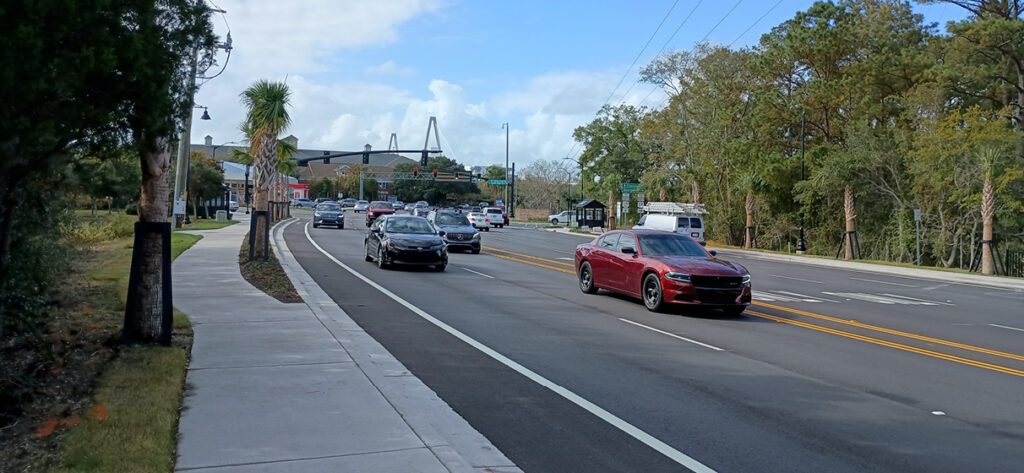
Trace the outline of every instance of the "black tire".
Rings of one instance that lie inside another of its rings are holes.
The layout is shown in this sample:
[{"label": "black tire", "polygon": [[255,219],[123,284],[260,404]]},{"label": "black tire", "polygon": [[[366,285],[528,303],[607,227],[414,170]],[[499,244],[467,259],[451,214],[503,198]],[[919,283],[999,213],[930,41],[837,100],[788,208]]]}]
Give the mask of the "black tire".
[{"label": "black tire", "polygon": [[485,227],[483,230],[486,232],[489,232],[489,227]]},{"label": "black tire", "polygon": [[388,266],[385,257],[383,246],[378,247],[377,264],[380,269],[386,269]]},{"label": "black tire", "polygon": [[476,249],[472,249],[471,252],[473,254],[478,254],[482,251],[481,250],[480,248],[474,248]]},{"label": "black tire", "polygon": [[374,261],[373,260],[372,256],[370,255],[368,243],[367,241],[365,244],[364,242],[364,257],[365,261],[370,262]]},{"label": "black tire", "polygon": [[438,265],[435,265],[434,268],[437,272],[441,272],[445,271],[446,267],[446,264],[442,264]]},{"label": "black tire", "polygon": [[313,226],[313,228],[318,228],[320,224],[314,223]]},{"label": "black tire", "polygon": [[644,279],[642,287],[642,297],[646,308],[653,312],[658,312],[664,307],[664,303],[661,282],[657,274],[652,273],[647,275]]},{"label": "black tire", "polygon": [[580,266],[578,274],[579,285],[582,292],[588,294],[595,294],[598,290],[594,284],[592,268],[589,262],[584,261]]},{"label": "black tire", "polygon": [[558,225],[559,222],[558,219],[551,219],[550,223],[553,225]]}]

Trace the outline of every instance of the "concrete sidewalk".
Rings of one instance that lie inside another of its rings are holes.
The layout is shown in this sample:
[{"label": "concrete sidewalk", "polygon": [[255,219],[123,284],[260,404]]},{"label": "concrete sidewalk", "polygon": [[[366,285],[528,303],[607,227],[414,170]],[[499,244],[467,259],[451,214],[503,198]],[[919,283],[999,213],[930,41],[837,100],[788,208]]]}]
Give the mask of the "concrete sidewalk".
[{"label": "concrete sidewalk", "polygon": [[220,230],[200,232],[205,237],[176,260],[173,267],[175,306],[190,317],[195,334],[179,428],[177,471],[258,472],[519,472],[518,468],[356,324],[306,274],[284,246],[279,224],[274,230],[275,252],[306,303],[286,304],[277,301],[243,280],[238,267],[239,247],[249,225],[247,214],[235,213],[240,223]]}]

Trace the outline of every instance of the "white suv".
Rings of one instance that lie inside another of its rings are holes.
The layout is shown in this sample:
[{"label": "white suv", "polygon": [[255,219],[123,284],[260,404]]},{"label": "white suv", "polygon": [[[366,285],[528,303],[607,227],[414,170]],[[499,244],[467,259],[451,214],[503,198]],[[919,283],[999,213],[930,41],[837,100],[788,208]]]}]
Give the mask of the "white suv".
[{"label": "white suv", "polygon": [[503,209],[496,207],[487,207],[482,210],[490,220],[490,224],[495,227],[502,228],[504,225],[504,216]]},{"label": "white suv", "polygon": [[549,215],[549,222],[553,225],[558,225],[562,223],[568,223],[572,221],[574,214],[571,210],[567,210],[561,212],[557,214]]}]

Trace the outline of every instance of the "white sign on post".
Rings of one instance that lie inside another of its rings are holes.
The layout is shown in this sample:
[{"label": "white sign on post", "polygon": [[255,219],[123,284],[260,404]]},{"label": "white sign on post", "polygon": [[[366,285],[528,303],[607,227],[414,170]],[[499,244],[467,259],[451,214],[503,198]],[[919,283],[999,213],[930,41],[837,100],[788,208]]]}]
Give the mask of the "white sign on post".
[{"label": "white sign on post", "polygon": [[921,220],[921,209],[914,209],[914,217],[915,221],[920,222]]},{"label": "white sign on post", "polygon": [[184,215],[186,211],[186,204],[183,199],[179,199],[174,202],[173,209],[173,215]]}]

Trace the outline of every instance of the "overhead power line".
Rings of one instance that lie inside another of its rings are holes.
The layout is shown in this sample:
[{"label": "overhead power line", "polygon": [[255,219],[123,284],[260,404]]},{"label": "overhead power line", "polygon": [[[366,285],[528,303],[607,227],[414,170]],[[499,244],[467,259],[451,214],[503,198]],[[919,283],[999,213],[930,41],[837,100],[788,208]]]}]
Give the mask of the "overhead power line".
[{"label": "overhead power line", "polygon": [[[655,55],[655,58],[659,56],[665,50],[681,29],[688,21],[702,3],[704,0],[699,0],[672,34],[665,42],[663,45]],[[639,76],[630,86],[623,95],[623,102],[628,94],[636,84],[640,82]]]},{"label": "overhead power line", "polygon": [[729,48],[738,41],[755,26],[769,14],[777,7],[782,3],[782,0],[778,0],[774,5],[756,20],[747,28],[735,39],[726,47]]},{"label": "overhead power line", "polygon": [[603,106],[609,103],[609,102],[622,83],[631,71],[652,41],[679,2],[679,0],[675,0],[675,1],[644,45],[640,51],[636,56],[627,70],[620,79],[617,84],[604,102]]}]

